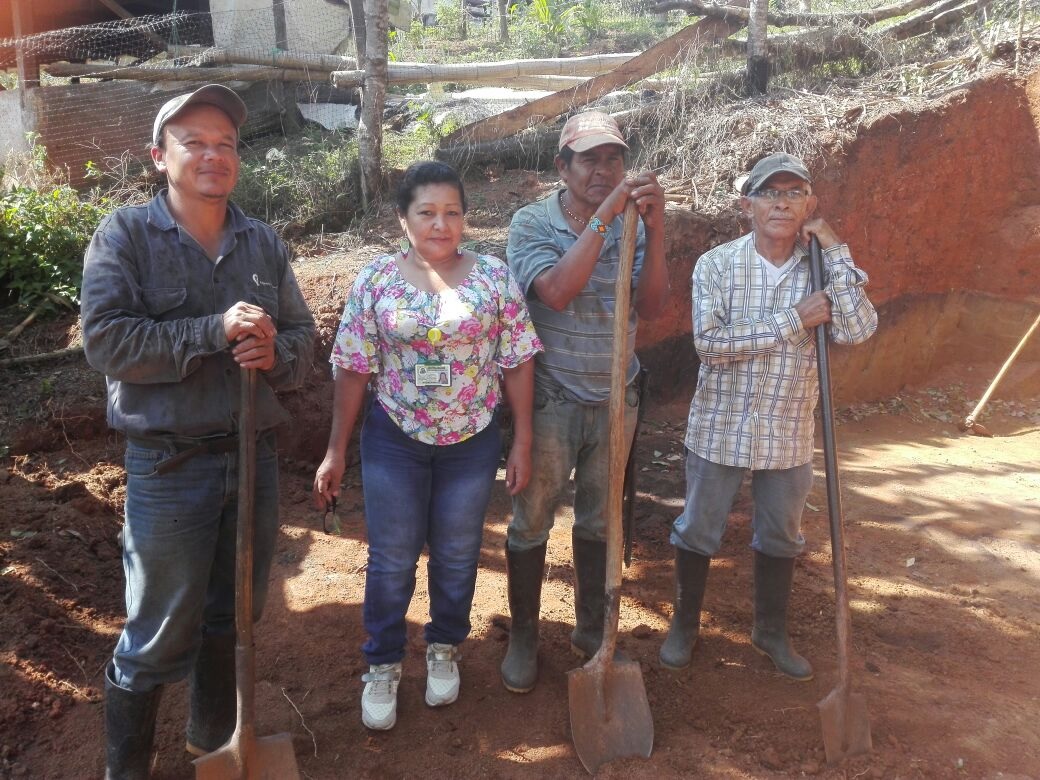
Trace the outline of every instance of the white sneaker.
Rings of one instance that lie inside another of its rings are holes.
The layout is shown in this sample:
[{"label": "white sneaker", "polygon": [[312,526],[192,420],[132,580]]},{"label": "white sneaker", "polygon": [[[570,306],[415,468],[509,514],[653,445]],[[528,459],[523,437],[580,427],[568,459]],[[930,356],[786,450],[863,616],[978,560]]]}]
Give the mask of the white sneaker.
[{"label": "white sneaker", "polygon": [[402,671],[402,664],[398,662],[389,664],[371,665],[368,673],[362,675],[362,680],[366,683],[362,695],[362,721],[367,728],[377,730],[389,730],[396,724],[397,693]]},{"label": "white sneaker", "polygon": [[427,650],[427,664],[428,672],[425,699],[427,706],[434,707],[447,705],[457,701],[460,687],[460,679],[457,661],[458,657],[456,645],[436,643],[430,643]]}]

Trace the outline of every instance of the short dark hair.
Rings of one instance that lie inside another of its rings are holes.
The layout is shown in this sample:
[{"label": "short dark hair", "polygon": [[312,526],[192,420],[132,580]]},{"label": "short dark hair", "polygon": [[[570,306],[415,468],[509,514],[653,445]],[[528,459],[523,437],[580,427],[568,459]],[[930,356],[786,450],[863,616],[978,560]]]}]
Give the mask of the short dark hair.
[{"label": "short dark hair", "polygon": [[463,213],[467,210],[465,194],[463,183],[459,174],[453,167],[444,163],[433,161],[419,161],[409,166],[406,170],[398,188],[396,200],[396,207],[399,213],[404,215],[415,198],[416,190],[420,187],[433,184],[448,184],[456,187],[461,201]]}]

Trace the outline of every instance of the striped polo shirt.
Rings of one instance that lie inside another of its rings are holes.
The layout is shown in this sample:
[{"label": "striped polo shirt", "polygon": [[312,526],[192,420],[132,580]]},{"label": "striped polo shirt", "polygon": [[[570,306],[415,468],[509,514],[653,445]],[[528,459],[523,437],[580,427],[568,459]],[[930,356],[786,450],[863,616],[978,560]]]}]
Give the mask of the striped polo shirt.
[{"label": "striped polo shirt", "polygon": [[[559,191],[554,191],[549,197],[519,209],[512,219],[508,236],[507,258],[509,267],[527,298],[531,317],[545,350],[536,356],[535,377],[537,383],[561,386],[579,402],[600,403],[609,400],[616,281],[623,219],[619,216],[611,225],[610,235],[606,236],[595,268],[584,288],[562,311],[556,311],[539,300],[533,286],[534,279],[542,272],[554,266],[579,238],[569,226],[560,206]],[[637,318],[633,305],[629,312],[627,351],[629,355],[626,382],[632,382],[640,369],[634,352]],[[636,288],[645,250],[645,229],[640,220],[632,281],[633,296]]]}]

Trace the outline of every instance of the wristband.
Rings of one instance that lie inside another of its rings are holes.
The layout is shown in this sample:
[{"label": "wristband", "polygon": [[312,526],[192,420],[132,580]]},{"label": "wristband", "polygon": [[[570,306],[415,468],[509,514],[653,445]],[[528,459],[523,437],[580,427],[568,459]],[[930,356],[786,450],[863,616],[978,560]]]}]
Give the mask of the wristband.
[{"label": "wristband", "polygon": [[611,230],[610,225],[602,221],[599,217],[594,215],[589,221],[587,227],[594,232],[605,237],[611,234]]}]

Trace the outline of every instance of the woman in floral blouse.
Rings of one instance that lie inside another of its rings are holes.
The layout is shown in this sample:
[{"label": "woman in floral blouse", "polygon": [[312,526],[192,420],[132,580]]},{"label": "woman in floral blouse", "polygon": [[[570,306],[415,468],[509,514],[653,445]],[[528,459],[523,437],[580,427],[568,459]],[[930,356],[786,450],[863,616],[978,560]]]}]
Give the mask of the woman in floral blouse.
[{"label": "woman in floral blouse", "polygon": [[362,720],[369,729],[390,729],[396,721],[396,698],[406,640],[406,613],[414,591],[417,560],[427,544],[431,620],[426,624],[427,656],[426,704],[437,707],[455,702],[459,689],[457,647],[468,634],[483,525],[502,447],[496,411],[503,392],[513,414],[514,435],[506,466],[506,487],[514,495],[526,486],[530,472],[533,357],[541,348],[520,290],[501,259],[460,249],[466,208],[463,184],[453,168],[437,162],[420,162],[407,169],[396,199],[398,214],[409,248],[375,259],[359,275],[347,301],[331,356],[335,378],[333,421],[327,452],[313,482],[316,501],[325,506],[337,495],[345,466],[345,451],[371,378],[376,395],[361,432],[362,474],[369,548],[363,621],[369,636],[363,648],[370,666],[362,698]]}]

